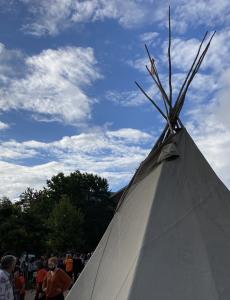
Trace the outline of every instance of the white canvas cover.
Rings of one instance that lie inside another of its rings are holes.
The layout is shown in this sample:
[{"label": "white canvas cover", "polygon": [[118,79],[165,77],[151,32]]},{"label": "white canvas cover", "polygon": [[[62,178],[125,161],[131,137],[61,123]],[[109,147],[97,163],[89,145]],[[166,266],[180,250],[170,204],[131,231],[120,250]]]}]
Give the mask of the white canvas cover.
[{"label": "white canvas cover", "polygon": [[230,294],[230,205],[229,192],[216,175],[200,152],[185,129],[182,129],[171,139],[179,154],[158,163],[151,164],[148,160],[148,166],[143,165],[149,172],[131,186],[92,257],[68,295],[67,300],[177,300],[229,300]]}]

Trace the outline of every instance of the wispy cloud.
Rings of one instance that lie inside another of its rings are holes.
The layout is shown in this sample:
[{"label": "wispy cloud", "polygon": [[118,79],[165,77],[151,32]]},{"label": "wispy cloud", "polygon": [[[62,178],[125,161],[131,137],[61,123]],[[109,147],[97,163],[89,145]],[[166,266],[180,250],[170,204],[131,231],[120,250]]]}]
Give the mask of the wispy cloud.
[{"label": "wispy cloud", "polygon": [[[12,61],[6,62],[5,57],[12,57],[12,51],[7,49],[1,44],[2,52],[0,47],[0,63],[1,67],[0,78],[4,83],[0,93],[0,110],[5,111],[13,109],[21,109],[33,112],[38,118],[59,120],[72,124],[83,123],[90,117],[93,100],[88,97],[85,92],[85,88],[101,77],[94,54],[93,48],[66,47],[55,50],[50,49],[44,50],[39,55],[21,57],[17,65],[12,65]],[[11,75],[13,68],[14,72]]]},{"label": "wispy cloud", "polygon": [[[89,133],[84,133],[73,136],[66,136],[59,140],[48,143],[39,142],[34,140],[26,141],[20,143],[14,140],[0,143],[1,163],[5,170],[0,175],[2,184],[0,190],[0,194],[12,197],[16,197],[28,186],[39,188],[43,185],[48,178],[59,172],[65,172],[66,174],[77,169],[88,172],[96,173],[109,179],[110,185],[115,189],[127,183],[138,164],[143,160],[149,149],[153,139],[149,133],[130,128],[124,128],[115,131],[109,130],[105,131],[97,128]],[[30,166],[26,165],[27,158],[32,158],[49,160],[49,162],[39,165]],[[12,184],[12,178],[17,185]],[[8,188],[11,181],[11,189]]]},{"label": "wispy cloud", "polygon": [[230,52],[229,31],[230,30],[226,29],[219,32],[215,37],[208,53],[202,69],[202,73],[196,77],[193,83],[191,96],[189,98],[193,101],[189,111],[187,114],[187,127],[203,153],[219,176],[229,188],[230,184],[229,168],[230,162],[228,154],[230,150],[230,138],[229,133],[230,125],[230,121],[228,113],[230,109],[229,95],[230,91],[229,87],[230,85],[230,62],[228,58]]},{"label": "wispy cloud", "polygon": [[23,166],[11,163],[0,161],[1,175],[0,174],[1,179],[0,194],[1,196],[5,195],[9,197],[11,200],[19,198],[20,193],[24,191],[28,187],[32,187],[36,189],[39,189],[45,186],[46,180],[59,172],[63,171],[64,167],[60,163],[52,162],[42,165],[31,167]]},{"label": "wispy cloud", "polygon": [[146,65],[149,66],[150,64],[149,60],[147,56],[147,53],[146,56],[144,56],[131,60],[127,61],[127,64],[133,68],[143,73],[147,74]]},{"label": "wispy cloud", "polygon": [[[190,88],[188,95],[190,99],[200,103],[211,96],[213,98],[218,91],[223,88],[222,80],[227,68],[230,68],[230,62],[228,58],[230,51],[230,32],[228,28],[217,33],[212,42],[209,50],[199,72],[194,79]],[[172,66],[173,76],[172,80],[173,84],[173,90],[174,96],[177,96],[180,88],[192,64],[201,41],[195,38],[189,39],[178,37],[174,37],[172,41],[172,48],[171,52],[172,58]],[[168,65],[168,41],[161,40],[161,48],[158,48],[158,58],[156,62],[162,83],[166,90],[168,90],[168,75],[167,71]],[[145,103],[141,93],[128,92],[129,97],[124,97],[126,92],[118,93],[113,92],[116,97],[110,97],[122,105],[141,105]],[[149,65],[147,55],[128,62],[129,66],[141,72],[141,74],[144,70],[147,75],[144,65]],[[145,89],[154,99],[158,99],[158,91],[151,87],[155,84],[149,81],[148,85]],[[121,99],[129,99],[126,104],[125,100],[119,101]],[[225,84],[225,89],[228,87]]]},{"label": "wispy cloud", "polygon": [[115,91],[107,91],[106,95],[105,96],[107,100],[112,102],[118,105],[126,107],[132,107],[142,105],[147,102],[146,101],[145,97],[141,95],[139,91],[136,89],[137,90],[129,91],[125,91],[121,92]]},{"label": "wispy cloud", "polygon": [[4,130],[9,128],[10,127],[9,124],[7,124],[3,122],[0,121],[0,130]]},{"label": "wispy cloud", "polygon": [[183,0],[178,1],[174,0],[172,2],[175,13],[175,19],[182,21],[187,25],[191,26],[192,25],[203,25],[212,27],[218,24],[218,26],[222,24],[226,24],[229,20],[230,13],[230,9],[228,0],[222,0],[218,1],[212,0],[199,1],[193,0],[189,1]]},{"label": "wispy cloud", "polygon": [[52,2],[44,0],[19,0],[25,4],[28,10],[33,17],[33,21],[28,24],[24,25],[23,30],[30,34],[39,36],[44,35],[56,35],[64,29],[78,23],[94,22],[98,20],[102,21],[105,19],[113,19],[118,21],[123,27],[131,27],[148,22],[150,18],[149,5],[153,0],[145,0],[143,3],[135,0],[128,0],[124,1],[118,0],[113,0],[109,1],[103,0],[89,0],[85,1],[75,0],[53,0]]},{"label": "wispy cloud", "polygon": [[[230,178],[229,171],[230,159],[229,155],[230,147],[230,137],[229,132],[230,124],[225,122],[223,117],[225,113],[223,110],[218,112],[218,104],[212,102],[204,105],[194,106],[194,111],[190,111],[190,117],[187,122],[186,126],[200,149],[213,168],[217,174],[229,188],[230,186]],[[222,106],[224,100],[223,97],[220,101],[220,105]],[[230,108],[229,104],[225,108],[228,112]]]},{"label": "wispy cloud", "polygon": [[140,40],[141,42],[146,43],[149,45],[157,45],[159,42],[160,41],[159,37],[159,33],[157,32],[146,32],[140,35]]},{"label": "wispy cloud", "polygon": [[[230,33],[229,27],[225,28],[216,33],[207,54],[201,67],[201,70],[206,70],[217,73],[228,67],[230,63],[228,57],[230,50]],[[200,44],[201,40],[195,39],[196,38],[188,39],[179,37],[175,37],[172,41],[172,60],[174,69],[179,70],[177,69],[187,72],[190,68]],[[162,48],[161,63],[166,64],[167,62],[167,53],[168,41],[162,41]],[[209,39],[207,37],[206,41]],[[208,44],[206,42],[204,45]]]},{"label": "wispy cloud", "polygon": [[181,34],[187,31],[192,28],[196,28],[203,25],[207,28],[213,30],[217,25],[218,27],[229,24],[230,9],[228,0],[222,0],[218,1],[214,0],[206,0],[200,1],[192,0],[188,1],[184,0],[168,0],[156,2],[149,7],[153,7],[154,12],[152,16],[152,22],[162,27],[163,26],[167,27],[168,23],[167,19],[168,15],[168,6],[171,5],[171,12],[173,31]]},{"label": "wispy cloud", "polygon": [[0,83],[3,85],[8,85],[11,79],[17,78],[18,77],[22,75],[22,73],[21,73],[24,68],[24,55],[20,50],[14,49],[7,49],[3,43],[0,43],[0,68],[1,66],[0,73]]},{"label": "wispy cloud", "polygon": [[51,1],[41,0],[18,0],[26,6],[30,15],[30,22],[24,25],[23,30],[28,33],[39,36],[46,35],[56,35],[64,29],[79,23],[93,22],[98,20],[102,21],[106,19],[115,19],[121,26],[130,27],[141,25],[145,23],[154,23],[159,26],[166,25],[168,4],[172,6],[172,25],[177,32],[185,32],[188,27],[203,25],[212,27],[213,26],[227,23],[230,15],[230,10],[228,0],[221,0],[217,2],[216,0],[205,0],[201,2],[194,0],[189,1],[183,0],[169,0],[158,2],[151,0],[140,1],[136,0],[113,0],[109,1],[103,0],[88,0],[84,1],[76,0],[55,0]]},{"label": "wispy cloud", "polygon": [[[136,87],[136,90],[124,91],[118,92],[120,91],[107,91],[106,96],[105,96],[107,100],[124,107],[135,107],[147,104],[150,108],[152,105],[149,99],[140,91],[138,87]],[[158,89],[154,84],[149,85],[149,82],[147,82],[147,85],[142,83],[143,82],[139,82],[140,85],[151,99],[158,104],[158,106],[164,106],[160,91]]]}]

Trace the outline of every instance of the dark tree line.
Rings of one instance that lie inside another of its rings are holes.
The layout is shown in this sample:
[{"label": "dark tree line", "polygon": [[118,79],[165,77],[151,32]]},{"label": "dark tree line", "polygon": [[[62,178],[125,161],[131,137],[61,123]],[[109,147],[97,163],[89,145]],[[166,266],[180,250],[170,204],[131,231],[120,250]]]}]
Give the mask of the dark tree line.
[{"label": "dark tree line", "polygon": [[76,171],[67,176],[62,173],[52,177],[47,183],[46,187],[38,191],[29,188],[20,196],[20,200],[14,203],[7,198],[3,197],[0,201],[0,254],[7,252],[12,252],[18,255],[25,251],[37,254],[41,254],[51,252],[77,251],[84,252],[89,252],[94,250],[108,225],[113,215],[116,204],[110,196],[107,180],[95,175]]}]

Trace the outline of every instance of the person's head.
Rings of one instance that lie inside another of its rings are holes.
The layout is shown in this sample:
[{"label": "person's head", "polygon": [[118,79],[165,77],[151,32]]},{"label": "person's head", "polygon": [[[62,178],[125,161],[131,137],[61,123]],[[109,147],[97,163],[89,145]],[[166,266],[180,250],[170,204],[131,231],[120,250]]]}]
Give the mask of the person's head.
[{"label": "person's head", "polygon": [[44,266],[42,261],[38,261],[36,264],[38,270],[42,269]]},{"label": "person's head", "polygon": [[49,258],[48,263],[48,267],[50,271],[55,270],[55,269],[57,266],[58,262],[57,257],[53,257]]},{"label": "person's head", "polygon": [[12,273],[15,268],[16,262],[16,257],[12,255],[5,255],[7,256],[3,256],[1,260],[1,268],[6,271],[10,273]]}]

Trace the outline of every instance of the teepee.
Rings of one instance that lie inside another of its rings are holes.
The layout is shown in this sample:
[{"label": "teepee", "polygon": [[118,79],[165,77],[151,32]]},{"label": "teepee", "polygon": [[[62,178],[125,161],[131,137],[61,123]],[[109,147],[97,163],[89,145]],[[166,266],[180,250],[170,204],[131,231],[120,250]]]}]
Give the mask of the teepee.
[{"label": "teepee", "polygon": [[66,300],[219,300],[229,300],[230,294],[230,193],[214,172],[197,147],[179,119],[179,114],[184,102],[186,93],[204,58],[214,34],[210,38],[204,47],[207,35],[206,33],[201,43],[194,61],[187,75],[175,102],[172,101],[171,66],[171,38],[170,15],[169,10],[169,46],[168,50],[169,66],[169,95],[164,91],[154,60],[146,47],[151,66],[147,70],[160,91],[163,100],[164,110],[160,108],[142,88],[138,83],[141,90],[157,109],[167,123],[161,135],[147,158],[142,162],[122,196],[119,203],[115,214],[102,239],[82,273],[68,295]]}]

